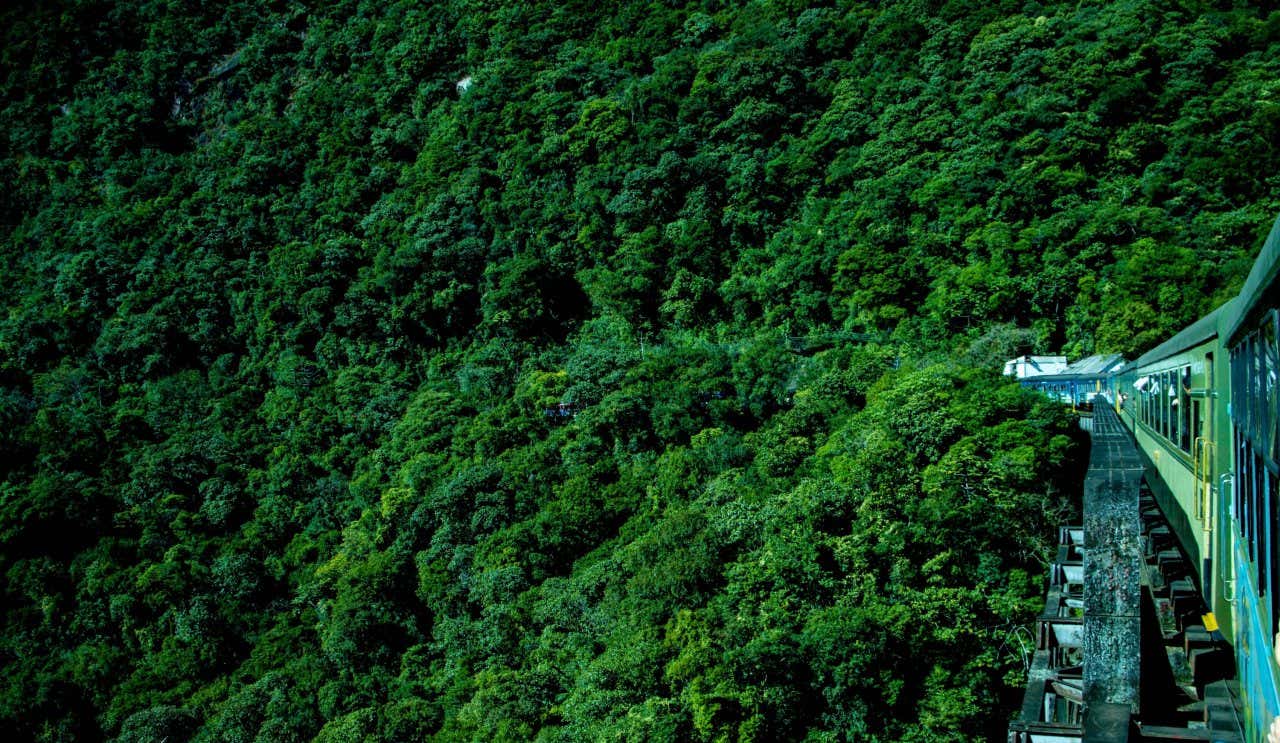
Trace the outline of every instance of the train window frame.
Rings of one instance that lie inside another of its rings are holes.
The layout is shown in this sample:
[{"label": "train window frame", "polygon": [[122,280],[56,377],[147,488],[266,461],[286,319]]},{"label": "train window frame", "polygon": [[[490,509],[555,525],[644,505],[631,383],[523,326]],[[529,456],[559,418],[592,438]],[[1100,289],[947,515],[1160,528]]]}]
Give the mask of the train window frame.
[{"label": "train window frame", "polygon": [[1149,401],[1151,396],[1149,388],[1151,383],[1150,377],[1146,377],[1146,382],[1140,391],[1139,400],[1140,420],[1145,425],[1149,425]]}]

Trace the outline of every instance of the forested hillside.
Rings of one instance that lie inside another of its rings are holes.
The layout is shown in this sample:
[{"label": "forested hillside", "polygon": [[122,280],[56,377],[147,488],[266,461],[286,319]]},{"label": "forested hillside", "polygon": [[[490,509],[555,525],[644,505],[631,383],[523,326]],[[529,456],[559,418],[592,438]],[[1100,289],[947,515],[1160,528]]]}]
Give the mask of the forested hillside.
[{"label": "forested hillside", "polygon": [[125,2],[11,2],[3,8],[0,362],[0,731],[6,740],[246,741],[465,740],[983,740],[1000,735],[1022,682],[1014,630],[1038,611],[1051,528],[1069,516],[1082,443],[1068,413],[996,376],[999,362],[1014,352],[1141,352],[1233,293],[1280,204],[1280,14],[1228,2],[681,2]]}]

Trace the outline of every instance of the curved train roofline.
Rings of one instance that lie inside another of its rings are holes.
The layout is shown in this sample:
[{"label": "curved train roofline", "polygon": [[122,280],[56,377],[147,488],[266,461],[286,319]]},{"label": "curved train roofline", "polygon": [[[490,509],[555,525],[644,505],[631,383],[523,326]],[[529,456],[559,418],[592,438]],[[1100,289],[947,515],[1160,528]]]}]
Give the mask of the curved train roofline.
[{"label": "curved train roofline", "polygon": [[1117,373],[1122,374],[1156,364],[1191,349],[1209,342],[1218,337],[1220,325],[1225,316],[1231,315],[1237,300],[1233,298],[1163,342],[1145,353],[1137,359],[1125,365]]},{"label": "curved train roofline", "polygon": [[1152,364],[1218,337],[1232,339],[1238,336],[1251,318],[1255,318],[1270,309],[1275,310],[1280,285],[1277,281],[1280,271],[1280,218],[1277,218],[1239,294],[1131,362],[1116,371],[1117,375]]},{"label": "curved train roofline", "polygon": [[1268,309],[1275,311],[1280,287],[1280,217],[1274,224],[1235,303],[1234,311],[1225,324],[1226,335],[1230,338],[1237,338],[1247,327],[1250,320],[1256,318]]}]

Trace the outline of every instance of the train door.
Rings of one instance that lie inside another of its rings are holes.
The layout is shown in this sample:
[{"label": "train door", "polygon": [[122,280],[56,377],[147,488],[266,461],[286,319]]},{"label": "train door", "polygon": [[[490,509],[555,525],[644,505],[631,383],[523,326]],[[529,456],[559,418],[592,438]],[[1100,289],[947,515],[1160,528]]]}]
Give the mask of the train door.
[{"label": "train door", "polygon": [[1212,582],[1213,549],[1212,530],[1214,517],[1211,500],[1213,469],[1211,439],[1204,423],[1204,411],[1211,394],[1208,384],[1211,358],[1207,353],[1203,360],[1204,368],[1201,378],[1205,384],[1197,390],[1193,390],[1193,368],[1191,364],[1174,371],[1178,399],[1182,403],[1177,410],[1177,439],[1179,447],[1190,453],[1192,459],[1194,512],[1203,532],[1201,542],[1205,547],[1199,572],[1202,577],[1202,590],[1207,601],[1213,601]]},{"label": "train door", "polygon": [[1215,354],[1207,351],[1204,356],[1203,395],[1197,397],[1191,409],[1194,431],[1198,437],[1196,444],[1196,458],[1199,463],[1197,486],[1205,514],[1204,525],[1208,548],[1202,573],[1204,577],[1204,591],[1212,611],[1218,612],[1219,617],[1230,617],[1229,605],[1233,600],[1234,570],[1229,535],[1231,524],[1230,501],[1230,470],[1222,465],[1216,445],[1217,414]]}]

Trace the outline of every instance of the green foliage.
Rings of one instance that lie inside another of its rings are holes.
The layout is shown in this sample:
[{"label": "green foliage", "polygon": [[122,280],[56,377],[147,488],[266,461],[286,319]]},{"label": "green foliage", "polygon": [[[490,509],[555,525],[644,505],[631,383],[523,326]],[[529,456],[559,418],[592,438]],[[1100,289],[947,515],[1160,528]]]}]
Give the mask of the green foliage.
[{"label": "green foliage", "polygon": [[509,3],[174,4],[76,0],[3,9],[0,226],[0,573],[4,573],[0,728],[21,740],[585,740],[985,740],[1000,732],[1015,661],[998,652],[1001,628],[1034,615],[1048,530],[1068,511],[1078,444],[1064,413],[985,371],[1015,352],[1143,351],[1235,290],[1277,205],[1280,15],[1221,3],[840,2],[833,5]]}]

